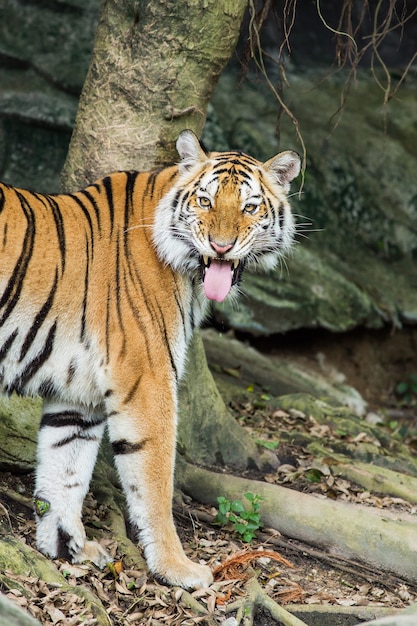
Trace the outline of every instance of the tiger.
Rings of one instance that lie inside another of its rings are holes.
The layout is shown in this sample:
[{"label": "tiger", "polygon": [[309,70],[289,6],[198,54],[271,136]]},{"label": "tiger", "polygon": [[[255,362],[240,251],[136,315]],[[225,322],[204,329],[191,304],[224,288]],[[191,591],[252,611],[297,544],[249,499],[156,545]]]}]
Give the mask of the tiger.
[{"label": "tiger", "polygon": [[34,494],[37,549],[49,558],[64,558],[76,564],[88,560],[103,568],[112,560],[99,542],[88,540],[82,521],[82,510],[105,427],[126,500],[129,517],[151,573],[166,583],[187,588],[209,587],[214,577],[209,566],[193,562],[185,554],[175,528],[172,511],[177,420],[178,384],[185,370],[187,345],[206,315],[211,301],[221,302],[239,291],[242,275],[247,268],[271,270],[294,243],[295,223],[288,200],[289,184],[300,172],[300,156],[289,149],[263,163],[239,151],[208,152],[191,129],[182,131],[176,141],[179,163],[149,172],[117,171],[74,193],[42,194],[0,183],[0,381],[2,392],[43,397],[43,405],[38,437]]}]

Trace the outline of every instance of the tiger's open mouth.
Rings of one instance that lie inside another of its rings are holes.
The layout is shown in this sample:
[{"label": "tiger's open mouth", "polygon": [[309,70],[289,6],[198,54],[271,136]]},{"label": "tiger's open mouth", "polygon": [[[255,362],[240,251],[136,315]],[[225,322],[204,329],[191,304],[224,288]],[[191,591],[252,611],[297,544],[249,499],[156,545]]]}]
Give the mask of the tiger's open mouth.
[{"label": "tiger's open mouth", "polygon": [[200,273],[204,288],[205,294],[208,299],[220,302],[224,300],[230,291],[231,287],[239,282],[243,269],[243,262],[237,259],[231,261],[218,258],[212,258],[205,256],[200,260]]}]

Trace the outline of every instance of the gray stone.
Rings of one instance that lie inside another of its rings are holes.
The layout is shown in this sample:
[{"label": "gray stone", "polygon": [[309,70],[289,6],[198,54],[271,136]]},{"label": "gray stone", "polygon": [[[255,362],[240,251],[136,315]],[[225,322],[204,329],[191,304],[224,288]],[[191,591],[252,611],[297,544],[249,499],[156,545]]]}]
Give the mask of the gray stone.
[{"label": "gray stone", "polygon": [[39,626],[40,622],[32,617],[22,609],[16,605],[6,597],[0,593],[0,626]]},{"label": "gray stone", "polygon": [[[300,243],[285,264],[270,276],[246,276],[242,287],[247,296],[237,309],[227,304],[216,306],[216,316],[233,328],[259,335],[267,335],[303,327],[320,327],[335,331],[343,331],[362,325],[376,329],[387,323],[397,326],[417,322],[417,181],[415,174],[417,163],[417,113],[414,106],[417,89],[413,80],[403,84],[398,99],[383,107],[383,95],[372,76],[360,71],[356,88],[352,89],[337,127],[331,131],[329,123],[337,109],[343,81],[323,81],[317,89],[307,76],[290,75],[290,86],[285,93],[298,120],[307,151],[307,167],[301,199],[295,192],[291,198],[294,213],[299,215]],[[280,147],[276,142],[273,131],[278,106],[262,83],[243,84],[238,92],[235,76],[230,73],[222,77],[213,101],[216,116],[230,144],[240,147],[263,160],[281,149],[300,149],[292,123],[284,116],[280,131]],[[300,226],[311,221],[312,226]]]},{"label": "gray stone", "polygon": [[31,188],[37,191],[50,192],[59,192],[59,177],[65,160],[77,109],[79,95],[88,67],[92,49],[100,2],[96,0],[72,0],[38,3],[13,0],[4,0],[0,6],[0,179],[16,186]]},{"label": "gray stone", "polygon": [[[267,357],[255,349],[225,334],[219,333],[214,330],[206,330],[201,333],[209,365],[213,371],[217,385],[226,403],[247,389],[256,388],[274,396],[298,393],[310,394],[318,397],[337,406],[347,406],[357,415],[364,415],[366,408],[366,403],[359,393],[343,381],[343,375],[339,375],[342,380],[336,381],[334,373],[329,374],[314,372],[289,358]],[[248,399],[253,398],[253,393],[248,391]]]}]

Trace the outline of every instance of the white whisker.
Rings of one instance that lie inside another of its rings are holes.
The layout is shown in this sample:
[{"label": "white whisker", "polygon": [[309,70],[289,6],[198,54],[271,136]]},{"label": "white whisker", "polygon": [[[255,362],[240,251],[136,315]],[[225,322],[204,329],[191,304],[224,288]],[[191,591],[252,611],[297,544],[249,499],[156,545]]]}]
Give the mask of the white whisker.
[{"label": "white whisker", "polygon": [[308,216],[302,214],[296,213],[292,213],[293,217],[296,218],[305,220],[312,221],[312,220],[313,219]]},{"label": "white whisker", "polygon": [[125,233],[136,229],[143,228],[152,228],[153,226],[153,224],[141,224],[139,225],[131,226],[124,231]]}]

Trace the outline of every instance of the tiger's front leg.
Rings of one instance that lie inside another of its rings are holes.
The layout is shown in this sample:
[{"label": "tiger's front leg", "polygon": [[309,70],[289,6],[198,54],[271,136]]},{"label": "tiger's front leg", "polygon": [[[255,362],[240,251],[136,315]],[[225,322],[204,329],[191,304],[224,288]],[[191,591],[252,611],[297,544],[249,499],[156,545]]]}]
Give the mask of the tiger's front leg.
[{"label": "tiger's front leg", "polygon": [[101,568],[112,559],[97,542],[87,541],[81,517],[83,502],[88,489],[105,425],[105,416],[85,406],[48,401],[44,401],[43,412],[38,439],[38,459],[34,497],[37,531],[36,535],[38,550],[52,558],[62,557],[74,562],[90,560]]},{"label": "tiger's front leg", "polygon": [[172,515],[172,504],[176,433],[176,390],[167,377],[161,378],[159,373],[141,377],[134,399],[127,404],[116,406],[114,396],[109,404],[108,419],[109,435],[115,457],[115,461],[126,496],[131,521],[137,531],[144,550],[149,569],[155,574],[171,584],[191,588],[209,586],[213,579],[210,568],[193,562],[186,557],[176,531]]}]

